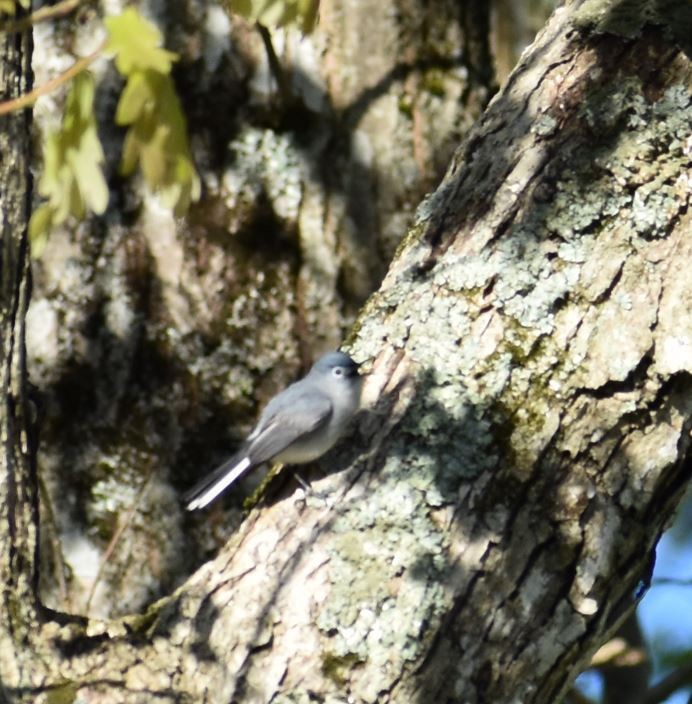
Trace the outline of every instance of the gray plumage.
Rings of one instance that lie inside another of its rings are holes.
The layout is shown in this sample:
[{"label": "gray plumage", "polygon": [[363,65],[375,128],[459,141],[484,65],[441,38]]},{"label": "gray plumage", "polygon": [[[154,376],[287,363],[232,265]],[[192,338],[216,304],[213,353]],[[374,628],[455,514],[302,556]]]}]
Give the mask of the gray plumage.
[{"label": "gray plumage", "polygon": [[335,444],[358,409],[360,401],[361,378],[358,373],[358,365],[345,353],[333,352],[325,355],[316,362],[306,376],[271,399],[262,413],[257,424],[239,451],[186,494],[185,499],[188,511],[204,507],[250,469],[270,460],[293,464],[307,463],[320,457]]}]

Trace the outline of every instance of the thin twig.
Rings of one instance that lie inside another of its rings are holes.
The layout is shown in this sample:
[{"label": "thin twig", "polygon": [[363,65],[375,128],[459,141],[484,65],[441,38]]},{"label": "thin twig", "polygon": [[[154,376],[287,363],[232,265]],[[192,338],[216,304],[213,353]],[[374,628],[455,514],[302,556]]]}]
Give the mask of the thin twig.
[{"label": "thin twig", "polygon": [[[0,23],[0,33],[17,33],[30,28],[41,22],[50,20],[58,17],[67,15],[85,1],[83,0],[62,0],[55,5],[42,7],[33,13],[16,20],[10,20]],[[93,3],[93,0],[88,1]]]},{"label": "thin twig", "polygon": [[135,500],[128,510],[123,520],[119,524],[104,553],[96,575],[92,583],[85,605],[84,612],[88,617],[92,600],[95,594],[96,588],[101,580],[104,571],[123,533],[131,524],[136,511],[140,504],[148,489],[152,474],[151,471],[144,481]]},{"label": "thin twig", "polygon": [[69,610],[70,606],[68,596],[66,578],[67,569],[63,558],[62,545],[59,536],[59,532],[51,498],[45,482],[39,473],[38,482],[41,500],[42,520],[42,525],[47,525],[50,538],[50,542],[52,550],[51,556],[55,563],[55,574],[58,584],[59,602],[63,610]]},{"label": "thin twig", "polygon": [[7,114],[30,106],[40,97],[51,92],[73,78],[88,67],[95,59],[99,57],[105,48],[106,42],[104,41],[94,52],[85,57],[79,59],[67,70],[55,78],[27,93],[14,99],[9,100],[4,102],[0,102],[0,115]]},{"label": "thin twig", "polygon": [[692,587],[692,577],[683,578],[662,576],[660,577],[654,577],[652,580],[651,586],[669,586]]},{"label": "thin twig", "polygon": [[293,98],[288,79],[274,48],[269,29],[257,21],[256,26],[264,45],[271,73],[276,81],[279,93],[285,105],[289,105]]},{"label": "thin twig", "polygon": [[661,681],[650,688],[646,693],[643,700],[647,704],[657,704],[666,700],[672,694],[683,687],[692,683],[692,663],[688,662],[675,670],[668,675]]}]

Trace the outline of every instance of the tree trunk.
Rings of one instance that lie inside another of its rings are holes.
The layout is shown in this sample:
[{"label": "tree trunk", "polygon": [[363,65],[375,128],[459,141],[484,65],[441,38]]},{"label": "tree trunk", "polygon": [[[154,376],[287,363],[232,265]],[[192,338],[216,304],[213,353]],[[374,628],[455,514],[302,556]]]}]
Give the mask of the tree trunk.
[{"label": "tree trunk", "polygon": [[[27,110],[0,118],[0,226],[1,230],[0,285],[0,362],[2,370],[2,400],[0,404],[0,436],[3,442],[0,457],[0,588],[2,596],[0,636],[0,701],[9,700],[9,692],[26,685],[31,679],[32,668],[27,663],[27,643],[37,618],[37,562],[38,508],[34,452],[36,444],[27,394],[24,324],[29,299],[30,279],[27,236],[27,225],[30,208],[29,140],[32,114]],[[0,100],[11,100],[31,89],[31,46],[30,33],[15,35],[0,34]]]},{"label": "tree trunk", "polygon": [[[372,360],[363,413],[351,439],[320,463],[328,476],[314,481],[312,497],[285,491],[252,512],[218,555],[144,615],[107,623],[46,624],[31,649],[15,644],[15,659],[27,665],[27,676],[10,690],[16,701],[47,701],[59,694],[102,702],[426,702],[558,703],[599,644],[625,619],[648,584],[655,545],[689,478],[692,417],[692,283],[688,274],[692,106],[689,57],[670,42],[669,33],[689,24],[689,9],[669,8],[649,27],[615,4],[588,0],[558,10],[460,150],[439,189],[424,207],[380,288],[365,307],[350,344],[355,358]],[[50,674],[37,681],[28,663],[45,662]]]}]

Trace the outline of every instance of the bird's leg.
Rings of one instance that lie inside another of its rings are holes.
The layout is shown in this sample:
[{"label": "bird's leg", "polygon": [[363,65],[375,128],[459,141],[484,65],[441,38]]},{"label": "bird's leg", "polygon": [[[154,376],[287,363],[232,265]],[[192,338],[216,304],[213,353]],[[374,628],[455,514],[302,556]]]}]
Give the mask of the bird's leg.
[{"label": "bird's leg", "polygon": [[307,495],[309,495],[314,493],[309,483],[305,481],[297,471],[294,471],[294,476],[296,480],[301,486]]},{"label": "bird's leg", "polygon": [[319,502],[324,504],[326,508],[330,508],[333,506],[329,496],[329,492],[318,492],[305,480],[304,480],[298,472],[294,470],[293,475],[304,491],[304,500],[308,503],[312,503]]}]

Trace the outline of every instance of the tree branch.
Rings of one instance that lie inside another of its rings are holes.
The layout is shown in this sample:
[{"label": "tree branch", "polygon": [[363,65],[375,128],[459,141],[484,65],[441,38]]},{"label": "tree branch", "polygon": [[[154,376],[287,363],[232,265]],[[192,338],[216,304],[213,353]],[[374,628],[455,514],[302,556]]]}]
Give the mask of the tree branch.
[{"label": "tree branch", "polygon": [[51,6],[46,6],[41,8],[29,15],[16,20],[10,20],[0,24],[0,33],[17,33],[29,29],[39,23],[67,15],[82,4],[93,3],[95,0],[63,0]]},{"label": "tree branch", "polygon": [[682,687],[692,683],[692,661],[678,668],[665,677],[663,680],[649,689],[644,699],[644,704],[658,704],[664,701],[672,694]]},{"label": "tree branch", "polygon": [[22,109],[31,106],[38,98],[51,92],[72,79],[87,68],[95,60],[99,57],[105,48],[106,42],[104,41],[94,52],[85,57],[79,59],[67,70],[55,78],[27,93],[11,100],[0,102],[0,115],[5,115]]}]

